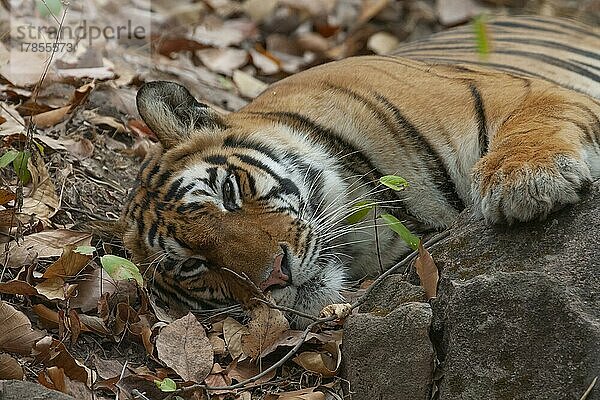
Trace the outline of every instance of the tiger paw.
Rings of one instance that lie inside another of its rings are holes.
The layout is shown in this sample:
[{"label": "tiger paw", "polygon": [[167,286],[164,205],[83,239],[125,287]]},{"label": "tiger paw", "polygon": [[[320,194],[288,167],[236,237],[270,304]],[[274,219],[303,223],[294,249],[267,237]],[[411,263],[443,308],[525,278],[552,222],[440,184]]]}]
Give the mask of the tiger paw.
[{"label": "tiger paw", "polygon": [[499,163],[497,155],[489,154],[478,161],[473,170],[471,190],[474,202],[478,204],[487,222],[495,223],[506,222],[510,224],[516,221],[528,221],[545,218],[549,213],[565,205],[579,202],[581,192],[591,183],[591,173],[585,162],[571,156],[561,155],[555,156],[554,161],[539,165],[529,162],[511,161],[510,157],[504,157]]}]

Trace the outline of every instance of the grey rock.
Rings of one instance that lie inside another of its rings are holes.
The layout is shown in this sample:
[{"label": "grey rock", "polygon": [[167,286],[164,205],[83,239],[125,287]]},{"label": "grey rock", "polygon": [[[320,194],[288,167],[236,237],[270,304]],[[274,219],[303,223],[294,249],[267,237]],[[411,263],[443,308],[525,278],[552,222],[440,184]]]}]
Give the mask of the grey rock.
[{"label": "grey rock", "polygon": [[21,400],[25,399],[34,400],[73,400],[73,397],[64,394],[60,392],[49,389],[39,384],[24,381],[10,380],[0,381],[0,400]]},{"label": "grey rock", "polygon": [[421,286],[417,286],[405,281],[401,275],[390,275],[379,285],[373,289],[359,309],[361,313],[372,313],[380,315],[385,315],[397,308],[401,304],[409,302],[414,302],[425,301],[425,291]]},{"label": "grey rock", "polygon": [[372,399],[390,400],[399,399],[428,399],[433,370],[434,350],[429,337],[429,331],[432,315],[431,307],[426,303],[410,302],[401,305],[385,316],[364,313],[354,315],[348,318],[344,326],[342,373],[350,383],[350,392],[353,400]]},{"label": "grey rock", "polygon": [[[385,281],[361,308],[361,312],[373,312],[351,316],[345,326],[342,375],[349,380],[354,399],[428,399],[432,392],[437,400],[580,399],[595,377],[600,375],[600,182],[596,182],[581,202],[550,215],[548,220],[510,226],[490,226],[472,209],[466,210],[449,230],[449,237],[430,251],[442,273],[437,298],[433,302],[431,326],[428,321],[429,307],[427,303],[403,303],[408,300],[417,300],[416,290],[396,277]],[[586,400],[600,400],[600,380],[589,394]]]},{"label": "grey rock", "polygon": [[[442,271],[437,300],[434,304],[434,318],[432,336],[437,343],[438,357],[444,360],[444,373],[440,388],[440,399],[579,399],[596,376],[600,375],[600,184],[595,184],[589,195],[578,205],[566,208],[544,221],[505,227],[492,227],[482,222],[473,211],[464,213],[450,231],[450,239],[432,254]],[[600,387],[596,387],[587,399],[600,399]]]}]

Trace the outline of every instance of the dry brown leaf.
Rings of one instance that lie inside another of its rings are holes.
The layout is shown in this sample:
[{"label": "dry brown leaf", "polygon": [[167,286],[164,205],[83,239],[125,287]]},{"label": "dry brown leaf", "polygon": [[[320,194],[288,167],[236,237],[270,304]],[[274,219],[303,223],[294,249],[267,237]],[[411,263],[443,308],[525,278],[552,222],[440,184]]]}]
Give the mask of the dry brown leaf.
[{"label": "dry brown leaf", "polygon": [[23,202],[22,213],[34,215],[46,224],[49,224],[49,219],[56,214],[60,206],[60,201],[55,187],[50,177],[47,169],[41,157],[33,157],[28,160],[28,169],[31,173],[32,185],[32,189],[25,197]]},{"label": "dry brown leaf", "polygon": [[268,57],[256,50],[250,48],[250,54],[252,59],[252,63],[265,75],[270,75],[278,73],[280,70],[280,64],[271,58]]},{"label": "dry brown leaf", "polygon": [[373,35],[368,39],[367,46],[372,51],[377,54],[387,54],[399,46],[399,40],[395,36],[390,34],[386,32],[378,32]]},{"label": "dry brown leaf", "polygon": [[5,282],[0,282],[0,293],[11,294],[17,294],[25,296],[31,296],[39,294],[36,289],[28,283],[24,281],[18,280],[12,280]]},{"label": "dry brown leaf", "polygon": [[95,147],[93,143],[89,139],[85,138],[80,138],[77,140],[72,140],[69,144],[65,143],[65,146],[70,153],[79,159],[85,159],[90,157],[93,155]]},{"label": "dry brown leaf", "polygon": [[280,4],[286,5],[292,8],[306,12],[311,16],[315,17],[323,15],[328,15],[332,10],[335,6],[337,2],[336,0],[280,0]]},{"label": "dry brown leaf", "polygon": [[36,304],[32,306],[32,310],[40,319],[44,326],[55,328],[59,326],[59,320],[60,318],[58,312],[54,311],[42,304]]},{"label": "dry brown leaf", "polygon": [[472,17],[481,13],[482,9],[477,3],[471,0],[436,0],[436,10],[438,15],[438,19],[441,24],[447,26],[452,26],[466,22]]},{"label": "dry brown leaf", "polygon": [[4,353],[0,353],[0,380],[22,380],[24,376],[24,373],[22,368],[18,361],[8,354]]},{"label": "dry brown leaf", "polygon": [[69,102],[72,111],[78,106],[83,104],[87,99],[95,87],[94,81],[89,83],[85,84],[75,90]]},{"label": "dry brown leaf", "polygon": [[173,322],[161,330],[157,338],[156,343],[159,358],[168,366],[177,372],[184,380],[198,383],[202,382],[211,371],[213,366],[213,351],[209,340],[203,327],[197,320],[193,314],[189,313],[187,315]]},{"label": "dry brown leaf", "polygon": [[337,320],[342,320],[346,318],[350,314],[352,305],[349,303],[339,303],[331,304],[326,306],[321,310],[320,315],[321,317],[325,317],[336,316]]},{"label": "dry brown leaf", "polygon": [[240,70],[235,70],[233,73],[233,80],[239,90],[241,95],[249,98],[253,98],[257,96],[266,89],[268,85],[249,74]]},{"label": "dry brown leaf", "polygon": [[84,312],[86,312],[97,309],[100,298],[104,293],[113,294],[116,290],[116,286],[114,282],[102,268],[98,267],[94,264],[94,268],[91,273],[79,276],[77,295],[71,299],[71,307],[80,309]]},{"label": "dry brown leaf", "polygon": [[5,205],[11,201],[15,200],[16,199],[16,195],[11,191],[6,189],[0,189],[0,205]]},{"label": "dry brown leaf", "polygon": [[357,19],[357,24],[363,24],[369,21],[385,8],[391,0],[367,0],[363,1],[363,5],[359,16]]},{"label": "dry brown leaf", "polygon": [[[40,77],[44,71],[47,60],[47,53],[43,52],[19,51],[13,51],[10,55],[10,63],[2,65],[0,65],[0,74],[10,81],[13,84],[18,87],[28,87],[33,86],[39,82]],[[24,26],[30,25],[22,20],[20,23]],[[52,75],[51,70],[47,77],[49,80]]]},{"label": "dry brown leaf", "polygon": [[[19,226],[22,221],[19,217],[19,214],[16,214],[15,209],[4,209],[0,211],[0,227],[13,228],[11,227]],[[25,219],[29,219],[28,215]]]},{"label": "dry brown leaf", "polygon": [[[234,360],[226,369],[228,377],[237,381],[241,382],[251,378],[259,374],[261,370],[257,364],[249,359],[246,359],[243,361]],[[277,372],[278,371],[274,370],[254,382],[257,384],[265,383],[269,381],[275,377]],[[263,370],[269,367],[263,364],[262,367]]]},{"label": "dry brown leaf", "polygon": [[78,246],[89,245],[91,241],[91,234],[63,229],[51,230],[35,233],[27,236],[17,244],[16,242],[10,242],[8,266],[12,268],[18,267],[28,259],[35,257],[41,258],[56,257],[61,255],[65,245],[72,244]]},{"label": "dry brown leaf", "polygon": [[247,0],[243,3],[242,7],[244,11],[254,22],[259,23],[267,17],[272,15],[280,0]]},{"label": "dry brown leaf", "polygon": [[103,359],[94,354],[94,360],[93,364],[99,376],[104,379],[108,379],[120,376],[123,370],[123,364],[117,360],[111,359]]},{"label": "dry brown leaf", "polygon": [[146,351],[148,355],[152,355],[154,351],[154,345],[150,340],[152,333],[151,327],[147,318],[145,315],[139,315],[140,321],[131,324],[129,327],[130,332],[135,336],[139,336]]},{"label": "dry brown leaf", "polygon": [[71,244],[65,246],[62,254],[58,260],[48,267],[42,276],[43,278],[47,278],[59,277],[63,278],[76,276],[90,261],[91,257],[86,255],[77,253],[73,251],[77,246]]},{"label": "dry brown leaf", "polygon": [[331,355],[327,353],[307,351],[301,353],[292,359],[292,360],[305,369],[312,372],[320,374],[323,376],[335,376],[336,372],[336,363]]},{"label": "dry brown leaf", "polygon": [[208,336],[210,342],[213,349],[214,354],[217,355],[222,355],[226,354],[226,345],[224,339],[221,338],[219,334],[214,333],[210,333]]},{"label": "dry brown leaf", "polygon": [[66,377],[63,369],[56,367],[50,367],[45,370],[45,375],[43,371],[38,375],[38,382],[44,386],[50,389],[62,392],[63,393],[67,393],[66,382]]},{"label": "dry brown leaf", "polygon": [[421,285],[425,290],[427,299],[435,298],[437,295],[437,286],[439,279],[439,271],[433,259],[427,250],[423,246],[421,241],[418,248],[418,256],[415,262],[415,268],[420,279]]},{"label": "dry brown leaf", "polygon": [[277,342],[289,329],[289,323],[281,311],[276,309],[272,309],[264,303],[260,303],[248,311],[251,317],[251,321],[248,325],[248,333],[242,336],[241,341],[243,353],[254,359],[263,357],[273,350],[271,347],[273,343]]},{"label": "dry brown leaf", "polygon": [[30,321],[22,312],[18,311],[3,301],[0,301],[0,321],[3,321],[0,325],[0,351],[3,351],[25,355],[29,355],[36,341],[40,339],[43,335],[40,333],[32,330]]},{"label": "dry brown leaf", "polygon": [[242,360],[246,358],[247,356],[243,354],[241,338],[244,335],[248,333],[248,328],[244,326],[240,323],[231,317],[227,317],[223,322],[223,334],[227,349],[232,358]]},{"label": "dry brown leaf", "polygon": [[55,366],[63,369],[66,375],[70,378],[85,383],[89,388],[95,380],[96,374],[73,357],[67,350],[63,343],[48,336],[36,343],[33,352],[37,362],[44,364],[47,367]]},{"label": "dry brown leaf", "polygon": [[18,112],[15,106],[8,104],[2,104],[2,108],[0,108],[0,116],[6,121],[0,125],[0,136],[7,136],[24,132],[25,121]]},{"label": "dry brown leaf", "polygon": [[85,110],[81,112],[85,119],[92,124],[97,125],[106,125],[110,127],[115,129],[119,133],[123,133],[127,131],[125,125],[120,121],[113,117],[98,114],[94,111],[90,110]]},{"label": "dry brown leaf", "polygon": [[274,394],[270,394],[265,397],[265,400],[325,400],[326,398],[325,394],[314,390],[317,389],[313,387],[300,390],[290,392],[286,392]]},{"label": "dry brown leaf", "polygon": [[198,51],[197,54],[204,65],[212,71],[231,76],[234,70],[239,68],[246,64],[248,59],[248,55],[247,51],[241,49],[227,48],[220,48],[218,49],[206,49]]},{"label": "dry brown leaf", "polygon": [[85,332],[94,332],[101,335],[109,335],[110,333],[104,322],[104,320],[99,317],[94,316],[90,316],[86,314],[78,314],[79,319],[81,324],[81,330]]},{"label": "dry brown leaf", "polygon": [[56,276],[45,280],[36,285],[35,288],[39,294],[45,297],[49,300],[64,300],[67,288],[65,283],[63,279]]},{"label": "dry brown leaf", "polygon": [[76,78],[74,79],[91,78],[101,80],[106,80],[115,78],[115,73],[110,66],[102,66],[102,67],[76,68],[58,69],[57,74],[62,78]]},{"label": "dry brown leaf", "polygon": [[71,105],[67,105],[56,109],[38,114],[31,117],[32,122],[39,128],[44,128],[51,127],[55,125],[64,120],[67,114],[71,109]]},{"label": "dry brown leaf", "polygon": [[256,25],[250,20],[243,18],[231,19],[221,23],[213,19],[208,23],[200,25],[196,27],[193,35],[193,39],[201,43],[218,47],[225,47],[233,45],[238,45],[246,39],[257,35]]},{"label": "dry brown leaf", "polygon": [[325,52],[330,46],[329,41],[325,38],[319,34],[314,32],[305,32],[298,35],[296,39],[296,44],[306,51],[310,51],[314,52],[319,53]]}]

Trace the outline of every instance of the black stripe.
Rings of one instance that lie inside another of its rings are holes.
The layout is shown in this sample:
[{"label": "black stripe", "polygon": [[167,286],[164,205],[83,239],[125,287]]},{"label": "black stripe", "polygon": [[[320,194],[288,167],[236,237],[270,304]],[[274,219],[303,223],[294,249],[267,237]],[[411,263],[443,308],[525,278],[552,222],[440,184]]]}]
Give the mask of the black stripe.
[{"label": "black stripe", "polygon": [[[251,111],[246,113],[259,116],[273,121],[279,123],[285,124],[298,131],[306,134],[308,138],[316,144],[324,147],[332,154],[344,154],[342,161],[350,174],[360,176],[362,181],[374,188],[378,185],[378,179],[383,175],[374,165],[370,158],[348,142],[342,137],[334,131],[317,123],[304,115],[293,112],[285,111],[255,112]],[[414,223],[420,225],[419,220],[407,212],[402,200],[390,191],[384,191],[378,194],[382,201],[396,202],[395,208],[389,211],[400,219],[414,221]]]},{"label": "black stripe", "polygon": [[553,66],[570,71],[588,78],[596,82],[600,82],[600,76],[572,62],[566,61],[544,54],[526,51],[512,50],[497,50],[494,52],[498,53],[521,56],[539,60]]},{"label": "black stripe", "polygon": [[586,26],[584,27],[577,25],[575,21],[561,20],[557,18],[548,19],[537,17],[523,17],[523,19],[527,19],[541,23],[547,25],[552,25],[561,27],[561,28],[593,37],[600,38],[600,34],[595,33],[591,28]]},{"label": "black stripe", "polygon": [[[510,44],[519,43],[529,45],[530,49],[535,46],[537,50],[542,51],[546,49],[551,48],[583,56],[584,57],[599,60],[600,54],[595,52],[573,47],[556,41],[535,39],[525,39],[510,37],[495,37],[492,43],[501,43]],[[454,44],[454,41],[441,41],[429,42],[420,47],[401,52],[402,56],[411,57],[411,53],[418,55],[426,52],[443,51],[447,56],[447,52],[451,52],[461,50],[477,54],[477,49],[475,44],[470,44],[463,42],[458,46],[446,46],[446,44]],[[509,47],[504,45],[501,49],[492,49],[490,54],[501,53],[509,50],[503,50]],[[457,62],[462,61],[458,57]],[[580,63],[578,60],[576,63]]]},{"label": "black stripe", "polygon": [[242,154],[237,154],[237,153],[233,155],[244,163],[254,167],[265,172],[269,175],[273,177],[277,182],[281,182],[282,178],[278,175],[268,166],[261,161],[251,156]]},{"label": "black stripe", "polygon": [[227,163],[227,157],[226,157],[222,155],[211,155],[206,157],[205,157],[204,161],[205,161],[212,164],[219,165],[223,165]]},{"label": "black stripe", "polygon": [[427,169],[430,173],[438,189],[444,196],[449,205],[458,210],[464,209],[464,204],[456,192],[456,188],[454,182],[451,178],[444,162],[440,155],[436,152],[428,141],[421,133],[402,113],[391,101],[382,95],[378,94],[375,97],[389,110],[392,112],[397,124],[401,128],[394,131],[396,137],[400,138],[400,134],[404,134],[401,138],[412,142],[407,147],[420,150],[421,155],[420,157],[428,167]]},{"label": "black stripe", "polygon": [[151,170],[146,172],[144,182],[145,186],[150,187],[151,185],[152,178],[157,174],[160,168],[160,166],[158,163],[154,165]]},{"label": "black stripe", "polygon": [[151,246],[154,246],[154,243],[156,236],[158,228],[158,223],[155,219],[155,221],[153,221],[148,232],[148,240]]},{"label": "black stripe", "polygon": [[560,34],[564,35],[565,33],[564,31],[552,29],[544,27],[536,26],[529,25],[521,22],[505,21],[491,21],[491,25],[495,27],[500,26],[500,27],[517,28],[523,28],[527,30],[531,30],[538,31]]},{"label": "black stripe", "polygon": [[279,163],[280,159],[273,151],[272,149],[263,144],[231,136],[225,138],[223,145],[225,147],[254,150],[260,153],[264,154],[273,160]]},{"label": "black stripe", "polygon": [[481,62],[472,60],[456,59],[431,56],[412,56],[412,58],[420,61],[429,62],[447,63],[451,65],[455,63],[476,65],[490,69],[495,69],[507,73],[519,76],[534,77],[542,79],[555,84],[558,86],[566,87],[580,92],[580,90],[575,89],[563,83],[550,79],[546,76],[541,75],[531,71],[504,64],[485,62]]},{"label": "black stripe", "polygon": [[488,150],[489,139],[487,131],[487,124],[485,110],[482,97],[479,91],[474,83],[470,83],[469,86],[474,102],[476,117],[477,118],[478,130],[480,157],[486,154]]},{"label": "black stripe", "polygon": [[210,214],[206,211],[198,212],[205,209],[205,203],[194,202],[178,206],[176,209],[178,213],[183,214],[189,212],[194,212],[194,217],[196,217]]},{"label": "black stripe", "polygon": [[216,185],[217,177],[217,168],[215,167],[211,167],[206,170],[209,176],[208,179],[208,185],[215,193],[219,191]]},{"label": "black stripe", "polygon": [[172,183],[167,192],[164,198],[165,201],[169,201],[173,199],[177,194],[180,188],[183,181],[183,178],[179,178]]}]

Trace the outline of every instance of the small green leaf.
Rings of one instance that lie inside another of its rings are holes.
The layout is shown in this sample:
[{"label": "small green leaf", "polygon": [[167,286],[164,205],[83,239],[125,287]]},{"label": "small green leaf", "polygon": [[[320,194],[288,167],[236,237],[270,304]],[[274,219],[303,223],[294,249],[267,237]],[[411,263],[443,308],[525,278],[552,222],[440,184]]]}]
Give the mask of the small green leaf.
[{"label": "small green leaf", "polygon": [[56,18],[62,10],[62,5],[60,0],[46,0],[42,1],[38,0],[36,2],[36,6],[41,16],[46,17],[50,16],[51,14]]},{"label": "small green leaf", "polygon": [[366,217],[373,208],[374,207],[374,203],[370,201],[360,201],[350,207],[356,210],[345,219],[348,224],[355,224],[365,219]]},{"label": "small green leaf", "polygon": [[172,379],[168,378],[164,378],[162,381],[158,380],[154,380],[154,382],[159,389],[163,392],[173,392],[177,390],[177,388],[176,384]]},{"label": "small green leaf", "polygon": [[97,249],[93,246],[79,246],[73,250],[76,253],[84,255],[92,256],[93,254]]},{"label": "small green leaf", "polygon": [[118,281],[123,280],[135,279],[140,286],[143,286],[143,279],[137,266],[127,259],[113,255],[103,255],[100,260],[102,266],[106,271],[110,277]]},{"label": "small green leaf", "polygon": [[489,40],[486,19],[484,15],[480,15],[473,20],[473,29],[474,29],[477,48],[478,53],[481,58],[486,58],[490,51],[490,42]]},{"label": "small green leaf", "polygon": [[406,187],[408,186],[408,182],[403,178],[399,176],[391,175],[386,175],[384,176],[383,176],[379,179],[380,183],[396,191],[398,191],[402,190]]},{"label": "small green leaf", "polygon": [[19,153],[17,150],[12,149],[3,154],[0,158],[0,168],[4,168],[5,167],[12,162],[13,162]]},{"label": "small green leaf", "polygon": [[388,225],[391,229],[399,235],[413,250],[417,250],[420,241],[419,237],[416,236],[409,231],[404,224],[391,214],[382,214],[381,217]]},{"label": "small green leaf", "polygon": [[43,145],[38,142],[34,140],[33,142],[36,146],[41,155],[44,156],[44,149]]},{"label": "small green leaf", "polygon": [[21,181],[24,184],[28,183],[31,179],[31,175],[27,165],[29,160],[31,156],[31,153],[27,151],[20,151],[17,155],[13,162],[13,167],[17,176]]}]

